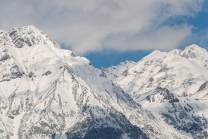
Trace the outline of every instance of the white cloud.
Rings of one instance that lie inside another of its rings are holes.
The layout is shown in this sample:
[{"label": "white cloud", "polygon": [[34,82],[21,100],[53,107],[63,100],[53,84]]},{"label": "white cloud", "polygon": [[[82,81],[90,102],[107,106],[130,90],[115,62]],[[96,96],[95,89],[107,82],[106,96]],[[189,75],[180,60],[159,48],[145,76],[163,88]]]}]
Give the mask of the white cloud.
[{"label": "white cloud", "polygon": [[191,26],[184,25],[182,26],[173,26],[175,27],[164,26],[160,27],[155,30],[151,30],[151,31],[139,34],[135,34],[124,32],[126,33],[113,34],[109,35],[103,42],[102,44],[108,48],[109,48],[121,51],[138,50],[138,49],[143,50],[152,50],[156,49],[165,50],[169,50],[173,49],[177,46],[179,46],[182,41],[187,38],[191,34]]},{"label": "white cloud", "polygon": [[141,0],[65,0],[38,0],[34,1],[22,0],[0,0],[0,8],[1,16],[0,29],[5,29],[7,30],[13,27],[19,27],[29,25],[33,25],[40,29],[52,39],[59,43],[69,47],[77,54],[82,54],[94,51],[101,51],[104,49],[123,51],[143,49],[156,49],[165,50],[178,47],[183,41],[186,38],[193,34],[191,32],[192,27],[187,25],[163,26],[162,23],[171,17],[184,16],[182,15],[194,16],[197,12],[201,10],[203,0],[147,0],[149,1]]}]

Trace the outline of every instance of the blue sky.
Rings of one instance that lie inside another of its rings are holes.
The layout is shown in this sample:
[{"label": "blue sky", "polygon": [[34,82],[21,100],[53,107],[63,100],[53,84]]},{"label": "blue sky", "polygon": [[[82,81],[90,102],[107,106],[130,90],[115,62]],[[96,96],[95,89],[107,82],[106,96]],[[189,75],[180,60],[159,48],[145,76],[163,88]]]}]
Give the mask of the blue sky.
[{"label": "blue sky", "polygon": [[142,58],[147,55],[151,53],[153,51],[149,50],[139,50],[135,51],[132,51],[120,53],[114,51],[110,52],[105,52],[99,53],[101,52],[91,53],[84,56],[91,61],[91,64],[97,68],[104,67],[109,67],[113,65],[113,66],[117,65],[121,62],[123,62],[127,60],[129,60],[137,62]]},{"label": "blue sky", "polygon": [[67,49],[73,51],[77,55],[86,57],[91,61],[92,65],[98,68],[103,67],[108,67],[112,65],[116,65],[126,60],[131,60],[137,62],[143,57],[154,51],[152,50],[168,51],[179,48],[184,49],[187,45],[196,44],[206,49],[208,48],[208,0],[202,0],[128,0],[88,0],[87,2],[83,0],[43,0],[30,1],[24,0],[0,0],[0,9],[2,22],[0,22],[0,30],[9,30],[14,27],[21,27],[31,25],[33,25],[44,32],[51,39],[58,43],[63,49]]},{"label": "blue sky", "polygon": [[[192,41],[188,39],[186,43],[184,45],[182,44],[177,48],[182,49],[183,49],[187,46],[193,44],[193,43],[198,45],[203,48],[208,49],[208,38],[206,37],[206,33],[208,29],[208,1],[204,1],[203,3],[202,10],[199,12],[194,16],[189,16],[173,17],[167,20],[164,24],[168,24],[173,26],[179,24],[185,23],[190,25],[193,26],[192,32],[197,35],[193,36],[195,37],[199,37],[200,38],[193,41]],[[145,56],[149,54],[155,50],[135,50],[137,51],[118,52],[114,51],[106,52],[105,51],[98,53],[90,53],[85,55],[85,57],[89,59],[94,66],[98,68],[103,67],[109,67],[112,65],[117,65],[121,62],[125,61],[126,60],[130,60],[136,62],[137,62],[143,58]]]}]

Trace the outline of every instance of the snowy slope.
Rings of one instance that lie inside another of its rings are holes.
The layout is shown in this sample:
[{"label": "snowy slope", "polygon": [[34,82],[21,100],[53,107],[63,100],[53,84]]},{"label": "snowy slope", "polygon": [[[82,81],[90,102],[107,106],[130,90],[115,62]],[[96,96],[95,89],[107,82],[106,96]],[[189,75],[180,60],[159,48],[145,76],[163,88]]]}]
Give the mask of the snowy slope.
[{"label": "snowy slope", "polygon": [[203,83],[199,88],[196,93],[191,96],[191,98],[202,99],[203,99],[207,100],[208,98],[208,81],[207,81]]},{"label": "snowy slope", "polygon": [[0,120],[0,138],[19,138],[23,139],[28,138],[66,138],[70,139],[74,138],[78,139],[107,138],[139,139],[156,138],[164,139],[179,138],[189,138],[180,134],[162,120],[156,118],[148,111],[144,109],[119,87],[115,85],[112,81],[103,75],[103,71],[90,65],[90,61],[85,58],[79,56],[75,57],[71,51],[67,50],[62,50],[56,43],[52,41],[44,34],[33,26],[28,26],[20,28],[15,28],[10,31],[0,31]]},{"label": "snowy slope", "polygon": [[146,92],[154,89],[158,87],[166,88],[181,96],[190,96],[196,92],[203,83],[207,81],[208,77],[208,70],[201,66],[200,62],[194,62],[187,58],[181,56],[172,51],[168,52],[161,52],[156,50],[149,55],[145,57],[141,60],[134,66],[126,70],[127,74],[120,77],[114,82],[122,87],[124,91],[132,95],[142,94]]},{"label": "snowy slope", "polygon": [[143,108],[148,110],[152,112],[155,117],[164,121],[171,126],[175,128],[178,132],[191,138],[208,138],[207,130],[208,118],[208,108],[207,101],[201,100],[197,100],[184,97],[181,97],[165,88],[161,88],[159,87],[154,90],[148,92],[144,94],[140,95],[140,97],[135,97],[134,99],[141,104]]},{"label": "snowy slope", "polygon": [[196,64],[206,69],[208,69],[208,53],[205,49],[198,46],[194,44],[189,46],[188,46],[184,49],[186,50],[175,49],[171,51],[171,52],[176,54],[182,57],[186,58]]},{"label": "snowy slope", "polygon": [[208,56],[208,52],[204,49],[196,45],[192,45],[185,48],[185,50],[176,49],[169,52],[161,52],[156,50],[149,55],[145,57],[133,66],[127,69],[124,74],[116,79],[114,83],[118,85],[126,92],[137,102],[145,109],[153,113],[153,115],[159,119],[164,121],[176,130],[181,134],[185,135],[191,138],[208,138],[207,130],[208,112],[208,107],[207,103],[208,95],[208,72],[207,68]]},{"label": "snowy slope", "polygon": [[109,79],[113,81],[122,75],[126,73],[124,72],[129,68],[135,65],[136,63],[132,61],[128,60],[124,61],[126,62],[121,62],[120,64],[116,66],[112,66],[108,68],[103,68],[102,66],[101,70],[103,71],[103,76],[105,76]]}]

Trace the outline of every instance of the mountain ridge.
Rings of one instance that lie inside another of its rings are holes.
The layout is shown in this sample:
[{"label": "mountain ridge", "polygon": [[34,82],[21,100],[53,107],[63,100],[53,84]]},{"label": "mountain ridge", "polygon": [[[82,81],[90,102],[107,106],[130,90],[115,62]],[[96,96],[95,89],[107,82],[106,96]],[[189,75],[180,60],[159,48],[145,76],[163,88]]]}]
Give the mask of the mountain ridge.
[{"label": "mountain ridge", "polygon": [[41,32],[36,30],[33,25],[28,27],[16,28],[9,32],[5,31],[0,34],[0,51],[1,55],[0,68],[0,132],[0,138],[18,138],[22,139],[27,138],[65,138],[69,139],[74,138],[78,139],[101,138],[121,138],[126,139],[130,138],[137,139],[159,138],[163,139],[170,138],[181,138],[185,139],[190,137],[180,134],[161,120],[154,117],[152,113],[142,108],[140,104],[136,103],[131,97],[118,86],[109,79],[103,75],[103,70],[94,68],[86,58],[82,57],[76,56],[69,50],[63,50]]},{"label": "mountain ridge", "polygon": [[136,63],[128,60],[116,66],[98,69],[93,67],[88,59],[79,56],[75,56],[72,51],[61,49],[59,45],[48,38],[44,33],[33,26],[27,26],[20,28],[15,28],[9,31],[0,31],[0,138],[40,138],[89,139],[94,138],[151,139],[158,138],[162,139],[173,138],[187,139],[192,138],[208,138],[208,124],[207,85],[208,73],[207,69],[208,63],[208,52],[204,49],[196,45],[187,46],[184,50],[176,49],[169,52],[163,52],[156,50]]},{"label": "mountain ridge", "polygon": [[178,132],[191,138],[207,138],[207,124],[208,118],[207,107],[207,94],[208,90],[207,85],[208,74],[207,69],[207,56],[208,52],[204,49],[196,45],[192,45],[185,48],[185,50],[175,49],[169,52],[161,52],[156,50],[147,56],[143,58],[137,63],[133,66],[127,69],[126,70],[126,74],[121,76],[114,80],[114,83],[121,87],[125,92],[129,94],[132,98],[144,108],[151,112],[156,117],[162,120],[178,131]]}]

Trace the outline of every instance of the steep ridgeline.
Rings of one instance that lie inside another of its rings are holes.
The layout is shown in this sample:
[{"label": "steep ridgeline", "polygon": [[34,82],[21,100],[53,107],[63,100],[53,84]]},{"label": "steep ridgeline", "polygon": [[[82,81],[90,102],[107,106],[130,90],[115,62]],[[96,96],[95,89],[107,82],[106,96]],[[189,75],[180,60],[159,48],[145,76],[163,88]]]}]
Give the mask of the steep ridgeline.
[{"label": "steep ridgeline", "polygon": [[207,68],[208,62],[208,53],[206,50],[195,45],[192,45],[185,48],[185,50],[180,50],[176,49],[169,52],[161,52],[156,50],[149,55],[145,57],[136,64],[126,70],[124,74],[115,80],[114,83],[118,85],[127,93],[137,102],[144,108],[152,112],[154,116],[162,120],[171,126],[175,128],[178,132],[187,136],[191,138],[208,138],[207,132],[208,113],[207,109],[208,109],[207,101],[208,95],[208,72]]},{"label": "steep ridgeline", "polygon": [[173,53],[185,58],[186,58],[196,64],[200,66],[201,67],[205,67],[203,68],[208,69],[208,53],[205,49],[198,46],[194,44],[189,46],[188,46],[184,49],[186,50],[176,49],[172,50],[171,53]]},{"label": "steep ridgeline", "polygon": [[22,139],[31,138],[44,138],[87,139],[93,139],[97,138],[104,139],[145,139],[152,138],[169,139],[180,138],[184,139],[189,137],[180,134],[162,120],[156,118],[149,112],[145,110],[138,104],[127,94],[119,87],[115,85],[112,81],[104,76],[102,70],[94,68],[87,59],[79,56],[75,57],[71,51],[67,50],[61,50],[59,46],[48,38],[47,36],[33,26],[26,26],[28,27],[15,28],[10,31],[0,31],[0,138]]},{"label": "steep ridgeline", "polygon": [[207,100],[208,98],[208,81],[207,81],[203,83],[199,88],[196,93],[191,96],[191,98],[202,99],[203,99]]},{"label": "steep ridgeline", "polygon": [[120,64],[116,66],[112,66],[108,68],[103,68],[102,66],[101,70],[103,71],[103,76],[104,76],[113,81],[115,80],[123,74],[125,74],[125,73],[124,71],[133,66],[137,63],[134,62],[129,60],[124,61],[126,62],[121,62]]},{"label": "steep ridgeline", "polygon": [[[175,50],[168,52],[161,52],[156,50],[149,55],[145,57],[136,64],[125,71],[125,74],[116,79],[115,83],[116,83],[124,89],[124,91],[130,93],[131,95],[142,94],[146,92],[154,89],[158,87],[166,88],[181,96],[190,96],[197,92],[200,86],[205,83],[208,79],[208,70],[205,68],[208,63],[204,62],[208,58],[206,50],[199,47],[199,46],[194,45],[186,47],[185,51],[179,50]],[[190,56],[183,52],[190,52]],[[196,50],[196,54],[192,52],[193,49]]]},{"label": "steep ridgeline", "polygon": [[178,130],[178,132],[191,138],[197,139],[201,138],[203,139],[208,138],[207,125],[208,127],[208,111],[206,110],[208,107],[207,100],[197,100],[191,99],[184,97],[179,96],[165,88],[158,87],[158,88],[140,95],[141,96],[136,96],[135,95],[134,100],[140,103],[144,109],[146,109],[152,113],[156,117],[164,121],[171,126]]}]

